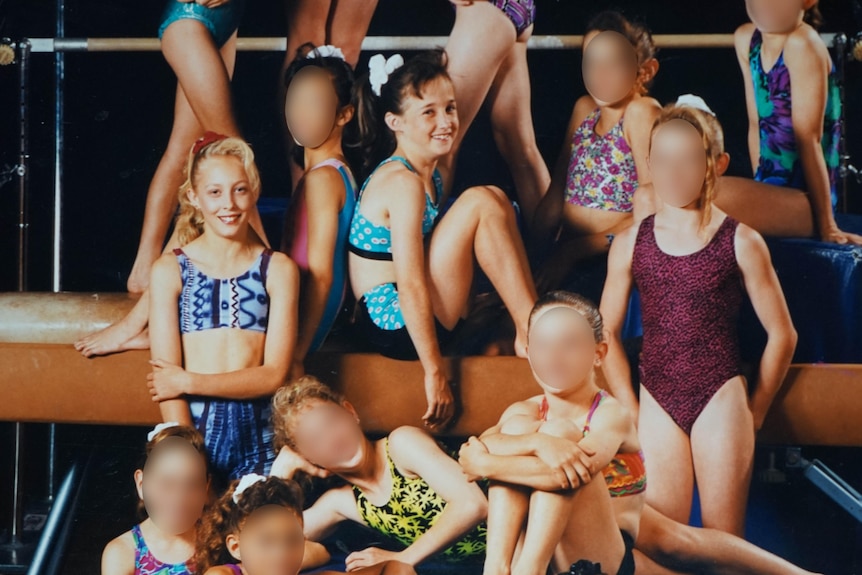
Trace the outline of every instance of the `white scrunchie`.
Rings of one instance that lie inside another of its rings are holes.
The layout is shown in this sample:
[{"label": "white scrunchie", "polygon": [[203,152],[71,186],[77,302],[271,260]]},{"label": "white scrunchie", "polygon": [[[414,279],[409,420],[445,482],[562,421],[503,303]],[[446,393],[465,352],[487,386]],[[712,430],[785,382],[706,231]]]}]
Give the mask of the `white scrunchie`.
[{"label": "white scrunchie", "polygon": [[676,102],[676,106],[686,106],[701,110],[715,117],[716,115],[701,97],[693,94],[680,95]]},{"label": "white scrunchie", "polygon": [[246,489],[258,482],[265,481],[267,477],[256,473],[252,473],[243,476],[240,480],[232,496],[233,502],[237,505],[239,502],[239,498]]},{"label": "white scrunchie", "polygon": [[388,82],[389,76],[399,68],[404,65],[404,59],[400,54],[396,54],[387,59],[381,54],[375,54],[369,61],[369,80],[372,90],[376,96],[380,96],[381,92],[381,87]]},{"label": "white scrunchie", "polygon": [[175,427],[181,425],[177,422],[165,422],[157,424],[148,434],[147,437],[148,442],[153,440],[156,435],[163,430],[168,428]]},{"label": "white scrunchie", "polygon": [[341,49],[332,45],[324,45],[315,48],[308,53],[306,57],[308,59],[312,59],[318,57],[331,57],[338,58],[345,61],[345,57]]}]

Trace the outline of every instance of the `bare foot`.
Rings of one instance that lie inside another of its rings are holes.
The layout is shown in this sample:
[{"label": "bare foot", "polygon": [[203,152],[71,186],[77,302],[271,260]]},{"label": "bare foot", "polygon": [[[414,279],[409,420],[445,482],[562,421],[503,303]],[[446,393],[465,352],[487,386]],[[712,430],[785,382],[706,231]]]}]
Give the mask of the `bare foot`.
[{"label": "bare foot", "polygon": [[148,331],[146,327],[142,330],[126,317],[121,320],[99,331],[87,335],[74,343],[74,347],[85,357],[102,356],[134,349],[149,349]]}]

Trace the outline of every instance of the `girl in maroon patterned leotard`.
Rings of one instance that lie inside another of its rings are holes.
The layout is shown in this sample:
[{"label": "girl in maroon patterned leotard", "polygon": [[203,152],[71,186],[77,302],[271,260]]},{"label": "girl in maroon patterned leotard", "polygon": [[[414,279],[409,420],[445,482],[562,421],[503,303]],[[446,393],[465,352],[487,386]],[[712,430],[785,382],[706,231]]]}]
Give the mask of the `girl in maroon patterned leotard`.
[{"label": "girl in maroon patterned leotard", "polygon": [[[639,430],[650,479],[647,502],[663,514],[679,522],[688,523],[695,480],[698,486],[703,525],[742,535],[753,456],[755,431],[759,428],[789,366],[797,338],[763,238],[752,229],[733,220],[712,205],[716,180],[728,166],[720,125],[704,103],[689,104],[666,107],[653,129],[649,161],[655,192],[663,204],[662,210],[619,235],[614,241],[609,258],[609,270],[601,307],[610,336],[605,375],[614,394],[638,414]],[[739,359],[737,320],[744,289],[768,335],[753,393],[749,396]],[[627,362],[620,343],[620,332],[633,284],[640,290],[644,335],[641,374],[640,406],[633,392]]]}]

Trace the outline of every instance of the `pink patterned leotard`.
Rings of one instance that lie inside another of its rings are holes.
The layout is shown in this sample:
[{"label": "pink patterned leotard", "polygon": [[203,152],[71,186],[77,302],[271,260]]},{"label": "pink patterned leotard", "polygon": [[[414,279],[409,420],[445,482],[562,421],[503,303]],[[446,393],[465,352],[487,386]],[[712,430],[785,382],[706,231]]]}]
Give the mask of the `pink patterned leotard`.
[{"label": "pink patterned leotard", "polygon": [[594,209],[617,212],[632,212],[632,196],[638,186],[638,176],[631,148],[625,138],[623,127],[623,118],[604,135],[596,134],[595,128],[600,116],[600,110],[596,109],[585,118],[572,137],[570,162],[568,168],[566,186],[566,198],[568,203]]},{"label": "pink patterned leotard", "polygon": [[684,256],[673,256],[662,251],[656,242],[654,230],[654,216],[649,216],[640,225],[633,254],[632,269],[634,280],[640,292],[643,329],[643,347],[640,367],[641,383],[680,427],[689,435],[694,423],[713,396],[727,381],[741,373],[737,326],[739,311],[743,298],[743,284],[735,253],[734,240],[738,222],[727,216],[707,245],[699,251]]}]

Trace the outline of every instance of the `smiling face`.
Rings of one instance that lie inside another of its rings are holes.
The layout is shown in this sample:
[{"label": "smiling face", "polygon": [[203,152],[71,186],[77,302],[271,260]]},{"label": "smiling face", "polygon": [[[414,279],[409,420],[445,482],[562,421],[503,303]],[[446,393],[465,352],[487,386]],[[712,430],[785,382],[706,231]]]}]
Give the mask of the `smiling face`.
[{"label": "smiling face", "polygon": [[702,136],[692,124],[683,119],[674,119],[657,127],[652,137],[649,160],[649,165],[655,191],[664,203],[681,208],[697,202],[703,192],[707,169],[707,160]]},{"label": "smiling face", "polygon": [[637,87],[639,69],[638,64],[638,57],[635,49],[625,36],[615,31],[589,32],[584,39],[582,70],[586,89],[599,105],[612,105],[622,101],[634,93]]},{"label": "smiling face", "polygon": [[746,0],[746,10],[749,17],[756,27],[763,32],[776,34],[789,33],[798,27],[802,21],[806,10],[817,3],[812,0]]},{"label": "smiling face", "polygon": [[452,82],[447,77],[439,77],[425,83],[421,88],[421,95],[407,95],[401,103],[402,114],[386,113],[387,126],[395,133],[399,145],[418,150],[423,150],[427,156],[438,158],[447,155],[451,150],[459,125]]},{"label": "smiling face", "polygon": [[195,524],[201,516],[208,495],[208,484],[206,462],[201,454],[185,439],[178,437],[171,437],[160,442],[150,453],[144,469],[136,471],[135,478],[139,496],[143,501],[150,520],[163,532],[171,534],[183,534],[194,528]]},{"label": "smiling face", "polygon": [[238,157],[230,155],[215,155],[199,160],[192,187],[188,193],[189,200],[202,214],[205,228],[210,232],[224,237],[243,238],[248,226],[248,212],[255,206],[256,198],[242,162]]},{"label": "smiling face", "polygon": [[245,519],[238,534],[227,535],[225,542],[229,551],[237,561],[241,561],[244,572],[255,575],[295,575],[299,573],[303,559],[305,539],[302,520],[289,508],[278,505],[266,505],[255,510]]},{"label": "smiling face", "polygon": [[336,124],[339,110],[339,104],[330,73],[320,67],[310,66],[300,70],[290,82],[285,102],[285,115],[289,131],[298,145],[308,148],[318,148],[328,139]]},{"label": "smiling face", "polygon": [[292,424],[292,436],[297,452],[316,465],[335,473],[354,471],[362,462],[365,454],[364,450],[367,443],[356,414],[348,404],[341,405],[326,401],[312,400],[302,410],[297,413]]},{"label": "smiling face", "polygon": [[538,382],[547,393],[555,394],[565,394],[576,390],[590,380],[594,367],[599,364],[606,351],[606,344],[596,342],[594,331],[585,317],[578,311],[566,305],[550,305],[534,313],[530,326],[528,350],[528,358],[535,377]]}]

